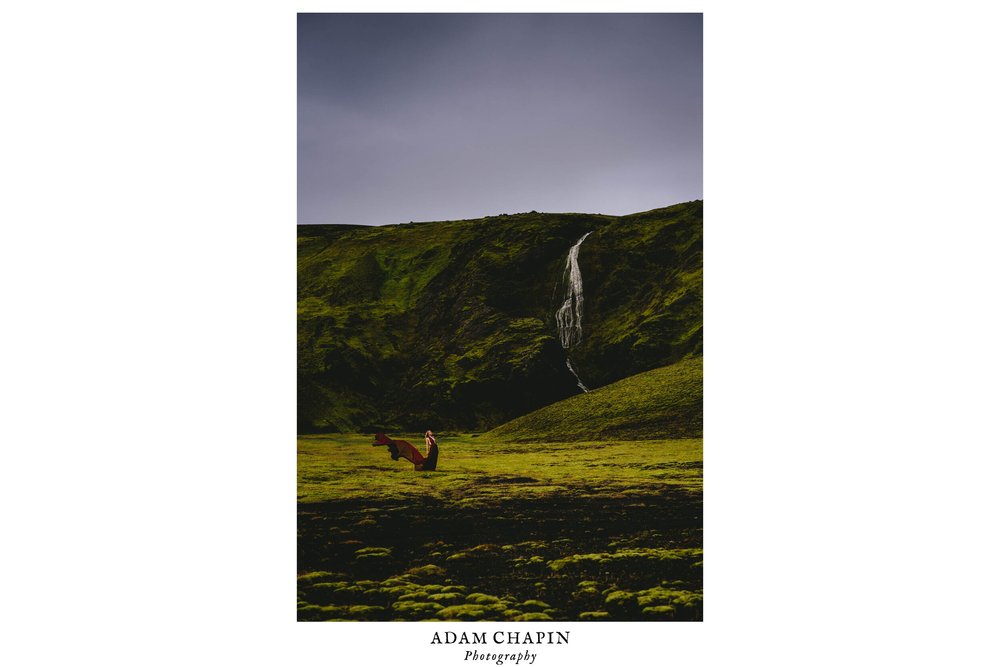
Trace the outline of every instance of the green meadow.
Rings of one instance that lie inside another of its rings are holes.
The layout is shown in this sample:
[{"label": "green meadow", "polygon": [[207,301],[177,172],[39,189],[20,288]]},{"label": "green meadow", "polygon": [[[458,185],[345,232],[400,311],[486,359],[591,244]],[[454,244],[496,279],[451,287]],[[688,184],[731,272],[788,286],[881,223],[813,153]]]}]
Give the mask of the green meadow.
[{"label": "green meadow", "polygon": [[[438,438],[441,454],[437,472],[416,472],[406,460],[392,461],[385,447],[373,447],[371,434],[300,435],[298,442],[298,619],[314,621],[361,620],[700,620],[702,616],[702,541],[701,532],[702,442],[700,438],[657,440],[605,439],[576,442],[510,442],[492,435],[444,434]],[[389,437],[406,439],[423,450],[420,435],[395,433]]]}]

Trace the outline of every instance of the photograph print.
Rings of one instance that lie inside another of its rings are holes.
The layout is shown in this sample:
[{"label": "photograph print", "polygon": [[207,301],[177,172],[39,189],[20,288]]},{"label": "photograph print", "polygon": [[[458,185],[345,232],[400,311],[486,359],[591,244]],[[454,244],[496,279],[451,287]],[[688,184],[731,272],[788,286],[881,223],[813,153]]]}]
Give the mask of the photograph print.
[{"label": "photograph print", "polygon": [[297,616],[300,621],[699,621],[703,619],[702,442],[703,295],[702,284],[702,15],[696,14],[350,14],[298,14],[297,93]]}]

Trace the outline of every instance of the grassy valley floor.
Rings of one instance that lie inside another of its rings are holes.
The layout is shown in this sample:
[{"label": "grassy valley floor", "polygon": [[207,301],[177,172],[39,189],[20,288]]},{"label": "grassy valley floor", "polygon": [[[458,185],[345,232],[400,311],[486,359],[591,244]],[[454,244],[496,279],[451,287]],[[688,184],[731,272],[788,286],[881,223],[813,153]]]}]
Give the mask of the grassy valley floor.
[{"label": "grassy valley floor", "polygon": [[[439,437],[441,455],[437,472],[416,472],[408,461],[392,461],[385,447],[371,447],[372,435],[326,435],[299,437],[298,610],[299,620],[702,620],[702,440],[696,439],[515,444],[473,435]],[[423,437],[395,434],[421,448]]]}]

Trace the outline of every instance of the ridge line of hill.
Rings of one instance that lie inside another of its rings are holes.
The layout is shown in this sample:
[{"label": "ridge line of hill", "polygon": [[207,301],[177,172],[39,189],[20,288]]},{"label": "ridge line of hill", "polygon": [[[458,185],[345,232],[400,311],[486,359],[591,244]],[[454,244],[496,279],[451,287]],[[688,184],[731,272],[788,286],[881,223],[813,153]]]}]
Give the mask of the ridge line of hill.
[{"label": "ridge line of hill", "polygon": [[479,222],[507,218],[511,219],[535,215],[552,216],[566,216],[611,219],[631,218],[664,212],[672,208],[689,204],[702,204],[704,200],[696,199],[689,201],[643,211],[620,215],[597,213],[569,212],[541,212],[535,211],[512,213],[505,213],[483,216],[476,218],[462,218],[438,220],[415,221],[387,223],[378,225],[370,225],[351,223],[297,223],[298,228],[334,227],[349,230],[363,230],[376,228],[399,227],[406,227],[414,225],[422,225],[471,222]]}]

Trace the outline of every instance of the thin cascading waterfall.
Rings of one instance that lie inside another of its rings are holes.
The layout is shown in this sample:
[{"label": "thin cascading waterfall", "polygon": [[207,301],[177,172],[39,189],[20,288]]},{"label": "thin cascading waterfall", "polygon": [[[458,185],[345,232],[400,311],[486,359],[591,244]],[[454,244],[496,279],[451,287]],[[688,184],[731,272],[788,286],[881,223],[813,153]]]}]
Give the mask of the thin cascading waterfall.
[{"label": "thin cascading waterfall", "polygon": [[563,280],[566,285],[566,291],[564,301],[555,314],[561,345],[567,349],[578,343],[582,337],[582,314],[583,292],[582,276],[578,261],[579,249],[586,237],[593,232],[588,232],[573,245],[568,254],[563,276]]},{"label": "thin cascading waterfall", "polygon": [[567,367],[576,379],[577,385],[584,393],[588,393],[589,389],[583,384],[577,373],[573,367],[568,357],[567,356],[566,363]]},{"label": "thin cascading waterfall", "polygon": [[[563,281],[566,286],[565,298],[562,304],[555,313],[557,328],[562,347],[568,350],[580,342],[582,335],[583,282],[578,260],[580,246],[591,232],[587,232],[572,246],[568,254],[563,276]],[[577,384],[584,393],[590,391],[582,382],[567,356],[566,365],[577,380]]]}]

